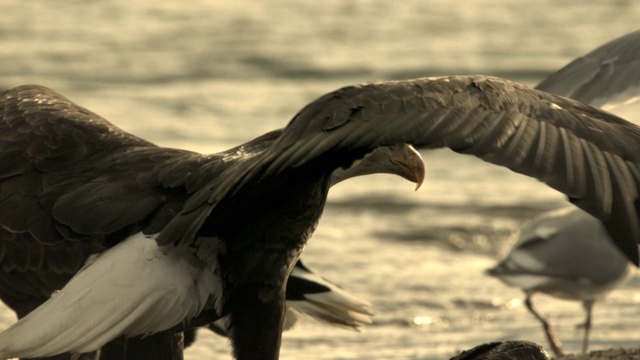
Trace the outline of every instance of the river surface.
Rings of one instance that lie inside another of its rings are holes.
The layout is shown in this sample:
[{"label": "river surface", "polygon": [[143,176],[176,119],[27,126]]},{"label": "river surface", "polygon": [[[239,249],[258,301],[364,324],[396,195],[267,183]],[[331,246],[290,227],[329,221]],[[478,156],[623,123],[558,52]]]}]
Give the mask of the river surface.
[{"label": "river surface", "polygon": [[[640,1],[448,1],[222,1],[140,1],[4,0],[0,4],[0,88],[27,83],[45,84],[125,129],[158,144],[207,152],[220,151],[282,126],[306,103],[341,86],[369,81],[443,75],[480,74],[497,75],[532,85],[577,56],[639,26]],[[490,340],[526,339],[546,345],[540,327],[522,304],[523,293],[483,274],[509,249],[521,224],[539,213],[565,205],[564,197],[537,182],[473,158],[442,150],[423,153],[428,175],[422,188],[414,193],[412,185],[393,176],[371,176],[343,183],[332,189],[323,219],[303,255],[309,267],[372,302],[376,311],[375,322],[360,332],[328,327],[309,318],[283,336],[282,359],[446,359],[459,351]],[[636,276],[595,307],[591,349],[640,345],[640,279]],[[580,303],[538,296],[538,308],[550,318],[569,353],[581,349],[582,331],[574,327],[584,319]],[[202,330],[197,343],[186,351],[186,359],[231,359],[227,340]],[[10,310],[1,308],[0,327],[7,327],[15,318]]]}]

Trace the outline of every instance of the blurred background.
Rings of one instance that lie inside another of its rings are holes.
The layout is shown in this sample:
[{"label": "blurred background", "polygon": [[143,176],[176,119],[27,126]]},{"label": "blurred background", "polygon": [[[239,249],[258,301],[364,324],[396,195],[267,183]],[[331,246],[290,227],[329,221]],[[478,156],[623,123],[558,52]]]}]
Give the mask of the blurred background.
[{"label": "blurred background", "polygon": [[[30,82],[49,86],[128,131],[164,146],[181,147],[206,153],[220,151],[282,126],[306,103],[341,86],[368,81],[446,75],[479,74],[495,75],[533,85],[577,56],[638,27],[640,3],[632,0],[589,1],[450,0],[362,1],[165,1],[3,0],[0,11],[0,89]],[[423,152],[428,174],[422,188],[414,194],[412,185],[392,176],[372,176],[343,183],[333,189],[321,223],[303,255],[307,265],[332,281],[372,301],[376,312],[375,323],[358,332],[327,327],[309,319],[283,337],[282,359],[443,359],[482,342],[522,338],[546,345],[542,331],[522,303],[522,293],[484,274],[511,246],[520,226],[535,215],[565,205],[563,197],[533,180],[449,151]],[[595,308],[591,349],[639,345],[637,325],[640,314],[640,279],[636,276]],[[539,296],[538,308],[550,317],[567,352],[580,352],[583,331],[574,327],[584,319],[580,304]],[[186,352],[186,359],[230,359],[227,340],[201,330],[198,343]],[[0,328],[8,326],[16,317],[4,307],[0,311]]]}]

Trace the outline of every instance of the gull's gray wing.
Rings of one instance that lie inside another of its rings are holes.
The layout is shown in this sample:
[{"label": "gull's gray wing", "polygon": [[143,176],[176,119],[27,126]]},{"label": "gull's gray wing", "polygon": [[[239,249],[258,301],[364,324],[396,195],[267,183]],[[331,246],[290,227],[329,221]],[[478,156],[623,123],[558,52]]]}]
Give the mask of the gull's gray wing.
[{"label": "gull's gray wing", "polygon": [[599,107],[616,100],[617,97],[624,96],[625,91],[636,96],[640,91],[640,34],[640,29],[617,38],[574,60],[542,81],[536,88],[547,92],[572,98]]}]

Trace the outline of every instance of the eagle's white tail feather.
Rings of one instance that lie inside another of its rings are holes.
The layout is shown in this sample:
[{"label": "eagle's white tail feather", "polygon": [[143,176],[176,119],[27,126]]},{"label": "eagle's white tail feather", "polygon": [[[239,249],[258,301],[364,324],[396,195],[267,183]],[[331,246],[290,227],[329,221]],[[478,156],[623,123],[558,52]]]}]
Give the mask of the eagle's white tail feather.
[{"label": "eagle's white tail feather", "polygon": [[356,329],[362,326],[373,322],[372,318],[373,314],[369,307],[357,305],[352,302],[353,298],[345,298],[333,293],[318,293],[320,294],[305,295],[307,301],[288,301],[287,304],[296,310],[300,312],[332,325],[343,326]]},{"label": "eagle's white tail feather", "polygon": [[189,264],[186,260],[167,249],[160,249],[153,240],[138,233],[104,253],[81,270],[63,289],[34,311],[0,334],[0,358],[48,356],[67,352],[80,353],[94,351],[109,341],[121,335],[133,336],[160,331],[170,328],[198,314],[208,302],[210,295],[219,290],[220,282],[211,269],[202,269]]},{"label": "eagle's white tail feather", "polygon": [[333,325],[357,328],[363,325],[372,323],[373,312],[371,303],[364,299],[343,289],[323,278],[311,272],[295,267],[291,275],[303,279],[320,284],[330,289],[330,291],[304,295],[305,301],[297,301],[287,300],[287,306],[322,321],[327,322]]}]

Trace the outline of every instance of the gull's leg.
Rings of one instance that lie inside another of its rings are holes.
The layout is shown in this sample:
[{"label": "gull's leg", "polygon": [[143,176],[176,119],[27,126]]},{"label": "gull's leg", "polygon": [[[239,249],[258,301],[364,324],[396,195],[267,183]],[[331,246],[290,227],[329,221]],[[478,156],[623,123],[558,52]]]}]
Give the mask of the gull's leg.
[{"label": "gull's leg", "polygon": [[551,348],[555,355],[559,356],[563,354],[560,342],[555,335],[549,322],[543,317],[535,310],[531,301],[531,293],[526,295],[525,303],[529,311],[541,322],[547,338],[549,342]]},{"label": "gull's leg", "polygon": [[582,303],[585,310],[586,316],[585,322],[583,326],[584,326],[584,336],[582,352],[584,355],[588,351],[590,333],[592,325],[592,313],[593,307],[595,300],[586,300]]}]

